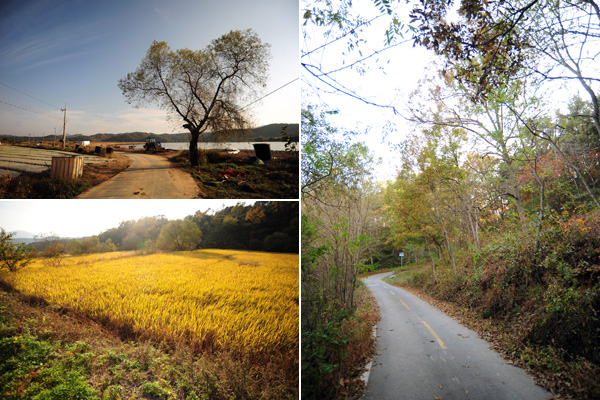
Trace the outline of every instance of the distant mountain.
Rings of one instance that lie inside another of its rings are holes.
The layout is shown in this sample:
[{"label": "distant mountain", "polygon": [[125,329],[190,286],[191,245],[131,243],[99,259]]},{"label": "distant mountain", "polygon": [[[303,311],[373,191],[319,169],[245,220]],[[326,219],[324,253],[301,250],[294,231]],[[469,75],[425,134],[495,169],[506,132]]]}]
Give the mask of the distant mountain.
[{"label": "distant mountain", "polygon": [[254,134],[255,139],[263,138],[268,139],[281,138],[283,135],[283,128],[286,127],[285,132],[287,136],[292,138],[293,141],[298,141],[299,137],[299,124],[285,124],[279,123],[277,124],[271,124],[254,129]]},{"label": "distant mountain", "polygon": [[[226,135],[221,134],[207,133],[201,136],[201,141],[207,142],[217,140],[221,137],[228,141],[280,141],[284,140],[282,131],[285,126],[287,135],[294,141],[299,141],[299,124],[274,123],[249,130],[248,132],[235,131],[231,132]],[[125,133],[99,133],[91,135],[86,135],[78,134],[68,135],[68,140],[73,141],[81,141],[86,140],[96,142],[144,142],[146,138],[150,136],[157,137],[162,143],[177,142],[188,142],[190,139],[190,132],[176,133],[167,133],[157,134],[149,132],[129,132]],[[1,139],[10,141],[11,143],[13,139],[20,142],[28,139],[28,137],[19,136],[3,135]],[[54,140],[54,135],[45,135],[47,136],[33,138],[34,141],[50,141]]]},{"label": "distant mountain", "polygon": [[34,236],[36,235],[30,232],[19,230],[9,232],[10,234],[14,233],[15,234],[11,240],[14,243],[22,243],[29,244],[34,242]]},{"label": "distant mountain", "polygon": [[14,237],[22,238],[26,238],[33,239],[34,237],[36,235],[30,232],[19,230],[17,230],[15,231],[8,232],[11,234],[14,233],[15,235]]},{"label": "distant mountain", "polygon": [[14,237],[10,240],[14,243],[24,243],[27,245],[28,245],[35,242],[35,239],[31,238],[26,238]]}]

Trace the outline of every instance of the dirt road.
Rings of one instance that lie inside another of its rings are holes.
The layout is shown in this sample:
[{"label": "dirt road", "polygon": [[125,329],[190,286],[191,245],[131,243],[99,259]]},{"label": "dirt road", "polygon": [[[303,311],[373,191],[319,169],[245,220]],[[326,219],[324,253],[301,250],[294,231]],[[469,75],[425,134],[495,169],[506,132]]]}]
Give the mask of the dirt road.
[{"label": "dirt road", "polygon": [[175,168],[163,157],[159,155],[149,154],[122,153],[133,160],[131,166],[111,179],[82,193],[78,198],[89,199],[190,199],[199,197],[199,188],[191,176]]}]

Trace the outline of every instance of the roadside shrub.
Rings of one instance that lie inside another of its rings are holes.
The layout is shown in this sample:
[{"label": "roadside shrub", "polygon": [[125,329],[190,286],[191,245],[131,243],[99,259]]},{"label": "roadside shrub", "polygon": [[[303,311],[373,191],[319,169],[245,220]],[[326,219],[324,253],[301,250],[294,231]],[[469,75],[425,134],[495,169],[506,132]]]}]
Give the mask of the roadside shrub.
[{"label": "roadside shrub", "polygon": [[520,354],[522,359],[537,370],[569,381],[569,389],[561,388],[572,393],[583,393],[590,398],[600,391],[598,383],[586,375],[586,371],[597,371],[600,367],[600,211],[596,210],[587,214],[566,212],[548,212],[539,232],[532,228],[527,234],[516,229],[489,239],[481,249],[463,253],[458,263],[460,272],[456,275],[449,266],[439,266],[438,271],[439,285],[434,285],[430,270],[426,276],[414,275],[411,284],[429,291],[437,298],[450,301],[474,310],[481,317],[493,320],[492,325],[502,329],[510,337],[507,347]]},{"label": "roadside shrub", "polygon": [[166,399],[169,397],[170,391],[160,386],[160,384],[156,382],[146,382],[141,388],[142,393],[146,398],[159,400],[160,399]]},{"label": "roadside shrub", "polygon": [[564,349],[570,358],[581,356],[600,366],[600,285],[588,290],[574,287],[565,287],[558,278],[553,278],[544,296],[545,306],[543,317],[539,323],[534,326],[528,336],[528,340],[535,344],[556,346]]},{"label": "roadside shrub", "polygon": [[363,383],[359,378],[366,361],[374,349],[374,341],[372,337],[372,329],[378,318],[376,302],[363,286],[359,286],[355,292],[357,306],[355,310],[334,310],[330,304],[320,311],[327,317],[309,330],[302,328],[302,399],[355,398],[359,393]]}]

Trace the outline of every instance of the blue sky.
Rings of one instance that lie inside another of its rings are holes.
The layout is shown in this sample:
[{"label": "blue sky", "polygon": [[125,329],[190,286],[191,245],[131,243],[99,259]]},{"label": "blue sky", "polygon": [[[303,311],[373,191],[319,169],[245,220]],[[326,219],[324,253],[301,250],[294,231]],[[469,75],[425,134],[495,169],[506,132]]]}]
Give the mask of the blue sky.
[{"label": "blue sky", "polygon": [[[0,129],[0,134],[38,135],[62,132],[62,113],[59,109],[67,105],[67,134],[82,133],[146,131],[161,133],[182,132],[180,121],[168,122],[165,111],[154,108],[134,108],[126,103],[117,85],[118,81],[137,68],[153,40],[166,41],[172,49],[185,48],[202,49],[212,40],[232,30],[252,28],[263,41],[271,44],[270,77],[264,95],[298,77],[299,65],[298,58],[299,50],[298,37],[299,21],[298,0],[231,0],[226,2],[194,0],[102,0],[1,0],[0,5]],[[296,81],[250,108],[257,126],[278,122],[299,123],[300,95],[300,81]]]}]

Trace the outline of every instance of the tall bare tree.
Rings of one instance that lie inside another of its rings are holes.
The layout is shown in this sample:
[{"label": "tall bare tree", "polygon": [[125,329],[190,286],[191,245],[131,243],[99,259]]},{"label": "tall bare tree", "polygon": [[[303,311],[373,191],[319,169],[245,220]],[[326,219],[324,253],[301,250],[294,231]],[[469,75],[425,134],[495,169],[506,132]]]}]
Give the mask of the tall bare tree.
[{"label": "tall bare tree", "polygon": [[191,166],[199,165],[197,146],[200,135],[210,130],[217,133],[248,129],[249,117],[241,101],[249,101],[248,94],[254,93],[266,84],[270,53],[270,44],[262,42],[256,33],[249,29],[232,31],[214,40],[203,50],[178,49],[174,51],[163,41],[154,41],[137,69],[119,81],[118,85],[128,103],[137,105],[154,104],[166,109],[174,118],[180,118],[186,123],[182,126],[192,134],[189,146]]}]

